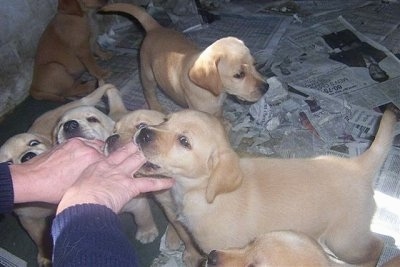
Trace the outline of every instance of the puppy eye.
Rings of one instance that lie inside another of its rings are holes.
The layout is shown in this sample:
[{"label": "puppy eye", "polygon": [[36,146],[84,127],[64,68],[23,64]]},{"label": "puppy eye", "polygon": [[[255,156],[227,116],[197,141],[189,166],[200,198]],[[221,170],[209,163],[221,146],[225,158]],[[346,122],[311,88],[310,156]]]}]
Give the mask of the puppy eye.
[{"label": "puppy eye", "polygon": [[32,140],[29,142],[29,146],[32,146],[30,147],[35,146],[36,146],[40,144],[40,142],[36,140]]},{"label": "puppy eye", "polygon": [[12,165],[14,163],[13,160],[8,160],[7,163],[8,165]]},{"label": "puppy eye", "polygon": [[179,136],[178,140],[181,145],[187,149],[191,149],[191,146],[187,138],[188,137],[181,135],[183,136]]},{"label": "puppy eye", "polygon": [[136,126],[137,129],[139,130],[143,128],[146,128],[148,125],[146,123],[142,122],[137,125]]},{"label": "puppy eye", "polygon": [[240,72],[235,74],[234,75],[233,77],[237,79],[243,79],[245,76],[245,72],[243,71]]},{"label": "puppy eye", "polygon": [[97,123],[100,121],[95,117],[88,117],[87,120],[88,122],[93,123]]}]

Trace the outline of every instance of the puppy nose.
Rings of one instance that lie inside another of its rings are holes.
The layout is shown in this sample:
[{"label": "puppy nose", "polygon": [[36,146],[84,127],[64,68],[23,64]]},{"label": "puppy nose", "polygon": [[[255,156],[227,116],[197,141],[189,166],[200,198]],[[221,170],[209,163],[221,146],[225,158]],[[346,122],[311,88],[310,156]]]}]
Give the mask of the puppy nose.
[{"label": "puppy nose", "polygon": [[64,131],[67,132],[72,132],[78,128],[79,128],[79,124],[78,122],[74,120],[70,120],[70,121],[65,122],[63,126]]},{"label": "puppy nose", "polygon": [[214,250],[210,252],[207,258],[207,264],[210,266],[216,266],[218,263],[218,254],[216,250]]},{"label": "puppy nose", "polygon": [[117,141],[120,137],[120,135],[119,134],[115,134],[110,136],[106,139],[105,143],[106,142],[108,146],[114,146]]},{"label": "puppy nose", "polygon": [[260,89],[261,94],[263,95],[267,92],[269,88],[269,85],[266,81]]},{"label": "puppy nose", "polygon": [[110,136],[105,140],[106,145],[106,149],[108,153],[111,153],[118,149],[118,145],[117,147],[116,144],[120,136],[119,134],[115,134]]},{"label": "puppy nose", "polygon": [[136,141],[137,143],[142,145],[150,143],[154,140],[154,132],[148,128],[142,128],[139,133],[137,137],[136,136]]}]

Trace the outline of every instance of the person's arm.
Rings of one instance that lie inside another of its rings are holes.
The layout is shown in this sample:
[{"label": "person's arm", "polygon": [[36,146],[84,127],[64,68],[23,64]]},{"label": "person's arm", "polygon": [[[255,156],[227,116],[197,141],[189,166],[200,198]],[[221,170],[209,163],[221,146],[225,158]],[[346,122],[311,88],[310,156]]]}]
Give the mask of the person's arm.
[{"label": "person's arm", "polygon": [[117,214],[127,202],[141,193],[166,189],[173,185],[173,180],[169,179],[139,178],[133,178],[133,174],[137,171],[146,160],[136,146],[131,143],[114,152],[108,157],[88,167],[72,187],[66,191],[57,208],[57,214],[52,225],[52,232],[54,245],[53,266],[137,266],[136,256],[132,245],[124,233]]},{"label": "person's arm", "polygon": [[54,241],[53,262],[53,266],[70,266],[72,267],[79,266],[139,266],[134,248],[124,232],[123,232],[121,223],[116,213],[103,205],[93,204],[80,204],[66,209],[56,216],[52,225],[52,234]]},{"label": "person's arm", "polygon": [[5,163],[0,163],[0,214],[4,213],[8,213],[12,211],[13,210],[14,202],[14,196],[13,185],[10,172],[8,162],[3,162]]}]

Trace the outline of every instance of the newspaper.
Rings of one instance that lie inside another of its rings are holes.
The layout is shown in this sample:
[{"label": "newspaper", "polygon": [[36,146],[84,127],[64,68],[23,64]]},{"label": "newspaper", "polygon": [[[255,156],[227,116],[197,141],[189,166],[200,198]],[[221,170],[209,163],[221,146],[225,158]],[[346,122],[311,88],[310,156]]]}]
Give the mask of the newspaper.
[{"label": "newspaper", "polygon": [[400,60],[393,55],[388,49],[358,32],[341,16],[336,19],[324,22],[294,33],[284,38],[275,54],[275,59],[271,68],[273,73],[286,83],[296,86],[317,90],[335,97],[343,99],[351,103],[368,109],[372,109],[391,102],[399,107],[400,103],[399,85],[400,77]]}]

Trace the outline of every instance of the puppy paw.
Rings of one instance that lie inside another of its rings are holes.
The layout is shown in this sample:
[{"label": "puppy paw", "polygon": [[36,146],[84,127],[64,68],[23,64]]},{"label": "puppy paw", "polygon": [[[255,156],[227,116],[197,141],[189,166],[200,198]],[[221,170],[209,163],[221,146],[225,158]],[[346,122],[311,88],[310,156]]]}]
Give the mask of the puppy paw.
[{"label": "puppy paw", "polygon": [[52,261],[49,259],[40,255],[38,255],[37,258],[38,266],[41,267],[51,267],[52,265]]},{"label": "puppy paw", "polygon": [[143,229],[139,228],[136,233],[136,239],[142,243],[145,244],[153,242],[155,240],[159,233],[157,228],[155,227],[150,228],[152,229]]}]

